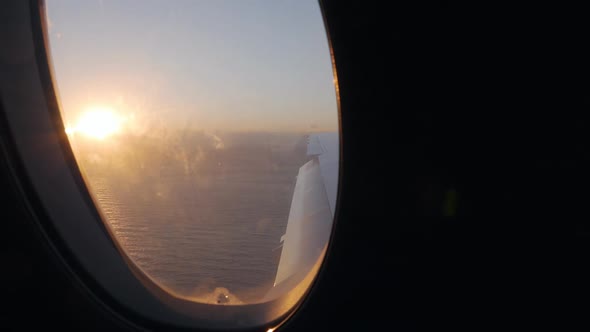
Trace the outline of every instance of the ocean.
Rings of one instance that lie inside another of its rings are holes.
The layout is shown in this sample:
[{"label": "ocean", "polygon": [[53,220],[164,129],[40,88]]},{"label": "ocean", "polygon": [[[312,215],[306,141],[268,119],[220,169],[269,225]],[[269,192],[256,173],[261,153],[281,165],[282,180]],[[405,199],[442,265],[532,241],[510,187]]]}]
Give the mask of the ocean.
[{"label": "ocean", "polygon": [[280,240],[286,229],[289,210],[298,171],[306,161],[304,134],[286,133],[249,133],[211,134],[195,131],[185,131],[162,137],[121,137],[110,142],[97,142],[77,140],[74,149],[88,186],[102,215],[121,247],[143,271],[155,281],[179,294],[189,296],[210,292],[219,287],[225,288],[243,302],[254,302],[265,294],[273,285],[281,250]]}]

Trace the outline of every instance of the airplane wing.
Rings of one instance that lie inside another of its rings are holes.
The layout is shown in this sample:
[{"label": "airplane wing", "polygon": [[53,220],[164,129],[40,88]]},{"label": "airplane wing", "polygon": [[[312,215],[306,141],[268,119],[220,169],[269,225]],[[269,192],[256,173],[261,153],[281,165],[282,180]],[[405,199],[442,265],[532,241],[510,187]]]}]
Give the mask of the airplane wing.
[{"label": "airplane wing", "polygon": [[293,196],[285,235],[281,236],[282,249],[273,289],[282,289],[292,286],[302,278],[318,260],[328,242],[333,222],[338,180],[339,140],[338,132],[308,135],[307,154],[309,159],[299,170]]}]

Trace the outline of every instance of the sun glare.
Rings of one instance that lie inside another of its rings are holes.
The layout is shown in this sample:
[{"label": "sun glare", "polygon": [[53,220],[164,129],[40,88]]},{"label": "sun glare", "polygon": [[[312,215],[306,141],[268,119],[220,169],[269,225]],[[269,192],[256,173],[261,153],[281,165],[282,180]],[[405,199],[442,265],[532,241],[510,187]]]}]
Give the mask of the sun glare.
[{"label": "sun glare", "polygon": [[111,108],[99,107],[94,107],[88,109],[79,119],[75,126],[66,128],[66,134],[78,133],[101,140],[118,132],[121,126],[121,120]]}]

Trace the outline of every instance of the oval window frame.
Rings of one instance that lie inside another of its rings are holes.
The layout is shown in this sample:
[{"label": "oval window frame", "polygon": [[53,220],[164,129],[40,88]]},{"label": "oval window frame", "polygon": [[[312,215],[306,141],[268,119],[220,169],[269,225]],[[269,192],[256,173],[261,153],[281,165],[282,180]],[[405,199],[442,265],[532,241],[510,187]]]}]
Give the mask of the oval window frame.
[{"label": "oval window frame", "polygon": [[[111,236],[91,198],[76,163],[63,126],[51,66],[44,1],[15,1],[5,26],[20,38],[10,38],[10,33],[1,41],[5,47],[0,62],[0,90],[5,120],[15,159],[12,169],[17,176],[21,190],[28,202],[29,209],[46,241],[69,271],[90,294],[99,295],[100,302],[113,313],[113,307],[128,310],[141,320],[183,328],[230,329],[247,329],[254,328],[273,329],[287,320],[309,296],[314,284],[320,277],[323,264],[329,251],[337,220],[338,204],[342,183],[339,177],[333,225],[327,247],[312,269],[305,275],[297,286],[270,302],[235,306],[205,304],[174,297],[154,283],[121,250]],[[329,34],[328,39],[334,74],[340,132],[340,100]],[[340,143],[339,170],[341,175],[342,147]],[[24,195],[29,191],[36,194]]]}]

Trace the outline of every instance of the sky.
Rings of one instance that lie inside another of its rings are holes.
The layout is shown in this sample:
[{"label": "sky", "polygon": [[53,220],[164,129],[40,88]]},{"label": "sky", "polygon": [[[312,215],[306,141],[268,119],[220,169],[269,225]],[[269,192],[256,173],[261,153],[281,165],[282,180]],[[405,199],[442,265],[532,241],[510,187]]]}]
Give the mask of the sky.
[{"label": "sky", "polygon": [[140,1],[122,0],[84,1],[46,0],[51,58],[63,116],[66,126],[71,125],[90,108],[111,109],[142,127],[152,124],[189,127],[203,130],[334,131],[338,128],[337,98],[328,43],[319,6],[316,0],[232,0]]}]

